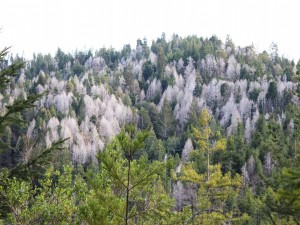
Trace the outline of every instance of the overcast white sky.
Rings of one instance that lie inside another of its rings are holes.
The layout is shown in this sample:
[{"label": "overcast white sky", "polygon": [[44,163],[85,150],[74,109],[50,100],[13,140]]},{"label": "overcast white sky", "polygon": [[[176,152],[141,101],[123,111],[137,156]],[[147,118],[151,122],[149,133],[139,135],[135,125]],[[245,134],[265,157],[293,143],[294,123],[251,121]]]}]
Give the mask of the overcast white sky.
[{"label": "overcast white sky", "polygon": [[137,39],[147,37],[149,44],[164,32],[168,40],[174,32],[182,37],[195,34],[199,36],[208,37],[214,34],[224,41],[228,33],[236,45],[245,46],[253,43],[258,51],[268,50],[272,42],[278,43],[279,54],[298,61],[300,57],[300,33],[299,26],[300,18],[299,14],[300,0],[180,0],[66,0],[1,0],[0,27],[2,27],[0,38],[0,48],[13,45],[12,52],[22,54],[27,58],[31,58],[33,52],[49,53],[54,54],[59,46],[65,52],[71,52],[77,49],[82,50],[91,49],[96,50],[104,46],[108,47],[112,46],[118,50],[125,44],[130,43],[134,47]]}]

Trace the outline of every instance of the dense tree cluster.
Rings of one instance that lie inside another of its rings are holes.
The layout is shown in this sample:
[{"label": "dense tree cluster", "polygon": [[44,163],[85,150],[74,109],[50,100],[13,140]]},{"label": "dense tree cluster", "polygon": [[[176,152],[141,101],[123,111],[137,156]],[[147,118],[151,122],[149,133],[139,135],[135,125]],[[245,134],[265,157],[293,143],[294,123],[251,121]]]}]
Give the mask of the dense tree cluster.
[{"label": "dense tree cluster", "polygon": [[50,55],[34,54],[32,61],[26,61],[18,56],[8,58],[8,48],[0,51],[0,224],[208,224],[298,224],[300,219],[299,179],[300,133],[300,60],[296,63],[278,55],[278,47],[274,42],[268,52],[256,52],[254,46],[239,47],[228,37],[224,43],[215,36],[208,38],[189,36],[184,38],[174,35],[167,41],[164,34],[149,46],[146,39],[137,41],[136,47],[125,45],[121,51],[103,48],[96,51],[77,51],[71,54],[58,49],[54,57]]}]

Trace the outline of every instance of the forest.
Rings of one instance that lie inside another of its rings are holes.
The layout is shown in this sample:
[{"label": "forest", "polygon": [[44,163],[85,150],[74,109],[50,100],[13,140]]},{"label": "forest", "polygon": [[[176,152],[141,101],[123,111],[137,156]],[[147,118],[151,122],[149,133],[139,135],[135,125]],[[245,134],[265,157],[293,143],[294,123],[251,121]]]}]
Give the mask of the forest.
[{"label": "forest", "polygon": [[105,48],[67,53],[58,48],[55,55],[35,53],[31,61],[10,53],[10,47],[0,50],[0,224],[79,224],[127,224],[179,224],[249,224],[292,225],[300,223],[300,59],[296,62],[278,54],[278,47],[274,42],[268,51],[257,52],[254,46],[237,47],[229,35],[224,42],[215,36],[208,38],[193,36],[181,37],[175,34],[168,41],[164,33],[149,44],[146,38],[136,40],[136,46],[126,45],[120,50]]}]

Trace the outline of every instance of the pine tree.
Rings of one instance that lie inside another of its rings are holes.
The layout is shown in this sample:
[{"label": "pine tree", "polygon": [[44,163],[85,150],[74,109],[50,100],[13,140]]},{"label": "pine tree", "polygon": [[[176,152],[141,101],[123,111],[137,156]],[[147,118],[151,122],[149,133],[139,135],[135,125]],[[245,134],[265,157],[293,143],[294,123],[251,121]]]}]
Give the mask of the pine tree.
[{"label": "pine tree", "polygon": [[139,114],[138,127],[142,130],[149,130],[152,126],[151,117],[150,119],[149,112],[143,107],[142,106],[138,113]]},{"label": "pine tree", "polygon": [[161,46],[158,51],[157,58],[157,67],[158,75],[159,79],[161,77],[163,77],[165,65],[166,65],[166,59],[163,48]]},{"label": "pine tree", "polygon": [[[98,183],[99,186],[95,186],[95,193],[94,198],[98,199],[102,204],[101,209],[91,206],[92,214],[98,218],[104,218],[106,222],[109,220],[114,224],[123,222],[126,224],[140,223],[147,224],[146,221],[150,221],[149,225],[154,223],[165,224],[173,204],[172,200],[166,195],[162,187],[159,174],[163,173],[166,163],[155,161],[149,164],[145,157],[136,158],[138,151],[144,147],[144,142],[149,133],[137,131],[131,124],[124,129],[106,148],[103,152],[99,152],[98,158],[101,164],[102,171],[99,175],[104,183]],[[95,204],[93,198],[89,204]]]},{"label": "pine tree", "polygon": [[202,112],[199,119],[200,127],[199,129],[198,129],[194,127],[192,128],[194,137],[195,137],[195,141],[198,146],[198,147],[203,154],[205,154],[207,163],[206,171],[207,175],[207,180],[211,179],[210,178],[210,170],[209,172],[210,166],[210,156],[212,152],[220,150],[225,150],[226,146],[226,139],[224,138],[220,138],[217,140],[213,140],[211,139],[214,135],[209,125],[211,117],[206,107]]},{"label": "pine tree", "polygon": [[165,100],[161,110],[159,114],[158,121],[158,127],[157,134],[161,139],[165,140],[169,137],[173,135],[175,130],[175,119],[174,121],[171,105],[165,98]]},{"label": "pine tree", "polygon": [[280,181],[280,188],[276,194],[277,194],[276,198],[280,201],[279,202],[278,208],[274,207],[272,208],[281,214],[284,214],[292,217],[294,221],[299,221],[300,219],[300,166],[299,166],[295,168],[283,169],[282,178]]},{"label": "pine tree", "polygon": [[210,165],[210,178],[208,181],[205,174],[199,174],[193,169],[191,164],[187,164],[189,165],[183,166],[181,174],[176,179],[197,187],[197,194],[196,203],[192,205],[192,209],[187,216],[188,218],[186,224],[208,224],[206,225],[215,224],[243,224],[250,219],[248,215],[239,211],[238,206],[238,198],[239,192],[242,186],[242,177],[237,174],[233,177],[232,177],[230,172],[223,175],[222,173],[220,164]]},{"label": "pine tree", "polygon": [[[21,153],[23,150],[24,158],[14,158],[13,160],[14,164],[6,166],[0,165],[0,214],[6,214],[11,212],[11,208],[8,207],[9,197],[5,192],[9,186],[6,182],[14,182],[13,180],[19,179],[28,180],[33,182],[33,178],[38,178],[44,170],[45,166],[50,162],[54,151],[63,149],[62,146],[65,140],[60,139],[53,143],[51,147],[47,148],[44,145],[42,150],[40,145],[36,142],[29,148],[32,148],[31,153],[26,152],[26,149],[20,149]],[[35,102],[41,98],[44,94],[44,93],[37,95],[30,95],[25,98],[15,100],[11,105],[6,106],[6,112],[0,116],[0,157],[3,157],[7,152],[15,150],[15,147],[10,145],[12,144],[3,139],[5,131],[10,130],[10,127],[16,127],[26,123],[21,116],[25,111],[35,107]],[[17,62],[5,67],[0,70],[0,93],[3,93],[9,84],[14,78],[18,72],[25,64]],[[8,48],[6,48],[0,52],[0,65],[4,62],[5,57],[8,53]],[[21,188],[25,185],[18,181],[21,186],[18,186]],[[28,138],[25,134],[24,139],[25,143]],[[20,139],[23,133],[19,133]]]}]

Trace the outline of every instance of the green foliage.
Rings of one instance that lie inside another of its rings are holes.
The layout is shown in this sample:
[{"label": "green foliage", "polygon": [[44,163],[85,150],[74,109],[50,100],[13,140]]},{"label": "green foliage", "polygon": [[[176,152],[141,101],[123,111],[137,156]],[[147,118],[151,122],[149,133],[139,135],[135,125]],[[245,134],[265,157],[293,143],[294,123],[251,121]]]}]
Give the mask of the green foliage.
[{"label": "green foliage", "polygon": [[283,174],[281,182],[281,186],[279,190],[278,191],[278,197],[280,201],[281,199],[281,204],[285,206],[284,212],[287,214],[292,216],[295,220],[295,221],[299,221],[300,219],[300,168],[298,165],[298,167],[291,169],[286,169],[288,168],[283,169]]},{"label": "green foliage", "polygon": [[237,174],[236,176],[232,178],[230,173],[222,174],[221,169],[221,165],[210,165],[210,178],[211,179],[207,180],[205,174],[199,174],[189,165],[183,167],[182,175],[177,178],[182,181],[198,185],[197,194],[197,203],[195,208],[190,216],[189,222],[197,224],[218,224],[226,222],[226,223],[243,224],[249,220],[249,216],[245,213],[240,212],[238,208],[238,195],[239,191],[242,186],[242,177]]},{"label": "green foliage", "polygon": [[[98,224],[96,220],[107,221],[109,225],[124,222],[126,224],[133,224],[135,220],[140,223],[149,224],[157,223],[164,224],[167,222],[171,212],[172,201],[165,193],[161,181],[160,176],[167,164],[156,161],[149,164],[145,158],[133,159],[139,149],[143,148],[145,139],[149,134],[145,132],[136,132],[134,126],[127,126],[125,130],[123,131],[108,145],[104,151],[99,153],[98,157],[101,164],[101,171],[96,179],[103,180],[92,184],[93,189],[92,198],[88,200],[88,209],[90,213],[85,213],[87,220],[92,224]],[[99,202],[105,203],[98,206],[96,205],[95,198]]]},{"label": "green foliage", "polygon": [[159,77],[163,77],[164,70],[166,63],[166,59],[163,48],[161,47],[160,46],[157,56],[157,67],[158,75]]},{"label": "green foliage", "polygon": [[[299,76],[299,64],[279,56],[277,47],[274,43],[270,52],[256,53],[253,46],[237,47],[228,35],[225,44],[215,36],[204,38],[195,36],[181,37],[175,34],[167,41],[164,32],[161,37],[152,42],[151,53],[146,40],[138,40],[134,51],[128,44],[120,51],[110,48],[102,48],[93,55],[92,50],[70,54],[58,49],[55,56],[34,53],[33,59],[24,66],[23,59],[17,56],[8,60],[8,47],[0,52],[0,210],[2,224],[124,224],[235,224],[297,224],[299,220],[299,178],[300,130],[298,99],[300,95]],[[111,125],[111,132],[115,137],[106,137],[104,150],[98,154],[99,163],[92,163],[97,144],[83,166],[87,173],[82,172],[77,162],[73,162],[75,169],[70,166],[73,150],[62,148],[65,140],[57,138],[48,149],[45,143],[47,133],[52,135],[50,118],[57,116],[59,123],[56,129],[59,138],[67,130],[60,124],[67,116],[78,121],[72,126],[70,144],[80,146],[78,151],[86,151],[88,146],[97,142],[87,143],[90,136],[101,140],[100,132],[107,132],[100,126],[103,115]],[[186,90],[194,87],[192,104],[187,109],[187,122],[182,126],[177,126],[174,118],[178,116],[176,110],[183,109],[186,98]],[[186,191],[194,198],[178,212],[173,199],[177,182],[182,182],[182,194]],[[236,68],[240,73],[240,79],[233,83],[225,79],[230,55],[237,60]],[[189,153],[189,157],[180,172],[182,164],[180,153],[187,138],[192,138],[196,149]],[[141,100],[154,78],[161,83],[162,93]],[[228,116],[235,126],[232,133],[227,128],[228,136],[224,138],[219,122]],[[189,82],[186,65],[191,58],[195,63],[196,83]],[[70,110],[62,113],[58,107],[69,104],[63,96],[64,91],[70,97]],[[231,108],[223,109],[232,94],[235,100]],[[30,95],[41,91],[44,87],[50,91],[40,95]],[[92,68],[101,57],[101,69]],[[125,109],[132,112],[132,116],[124,116]],[[129,121],[134,124],[122,130]],[[34,125],[29,128],[29,122],[36,120]],[[88,109],[96,109],[94,113],[87,113]],[[259,108],[260,115],[257,119],[256,108]],[[158,105],[163,95],[166,100]],[[86,102],[85,93],[91,97]],[[114,95],[116,101],[108,100]],[[268,87],[267,93],[261,91]]]},{"label": "green foliage", "polygon": [[[32,150],[34,146],[31,147],[31,152],[24,156],[24,160],[20,160],[20,162],[8,166],[10,167],[0,167],[0,197],[2,200],[0,204],[0,215],[3,214],[7,216],[7,220],[14,224],[32,224],[31,220],[34,215],[32,211],[32,201],[33,195],[36,195],[37,189],[32,189],[31,183],[40,176],[47,164],[51,162],[52,154],[55,150],[61,150],[63,149],[62,145],[65,140],[59,140],[43,151],[35,151],[36,149]],[[6,151],[13,151],[14,149],[8,141],[2,139],[4,132],[25,123],[21,116],[22,113],[31,108],[35,107],[34,103],[45,94],[41,94],[39,95],[30,95],[25,99],[18,99],[13,102],[13,104],[6,106],[6,112],[0,116],[0,129],[1,141],[0,150],[1,156],[7,154]],[[0,84],[9,83],[15,75],[17,70],[20,69],[23,64],[17,64],[13,63],[12,65],[1,70]],[[7,49],[4,49],[3,54],[0,59],[2,61],[5,54],[7,54]],[[24,137],[23,137],[24,141],[28,140]]]},{"label": "green foliage", "polygon": [[175,130],[175,120],[173,117],[173,115],[171,105],[167,100],[165,100],[161,110],[158,117],[157,131],[156,132],[157,136],[163,140],[165,140],[169,137],[173,135]]},{"label": "green foliage", "polygon": [[202,92],[202,87],[200,83],[201,82],[197,82],[195,88],[193,92],[193,95],[196,97],[200,97]]},{"label": "green foliage", "polygon": [[166,153],[166,150],[162,140],[156,138],[155,133],[152,131],[151,130],[149,137],[148,136],[146,140],[145,138],[145,144],[144,148],[146,153],[149,160],[156,160],[163,161],[164,157]]},{"label": "green foliage", "polygon": [[[17,62],[10,65],[11,66],[6,66],[0,70],[0,93],[3,93],[4,90],[7,89],[7,86],[12,79],[17,76],[18,73],[21,68],[23,68],[24,64],[23,62]],[[0,51],[0,65],[3,65],[5,61],[5,58],[9,52],[10,47],[6,48],[4,48],[4,49]]]},{"label": "green foliage", "polygon": [[13,105],[7,106],[6,105],[7,111],[3,116],[0,116],[0,132],[3,131],[6,126],[9,126],[16,123],[21,123],[26,122],[20,118],[18,118],[16,117],[17,113],[19,113],[27,109],[32,108],[35,106],[34,103],[45,94],[41,94],[39,95],[32,95],[27,97],[27,99],[19,99],[13,102],[15,103],[11,104]]},{"label": "green foliage", "polygon": [[62,151],[65,149],[64,144],[68,139],[60,139],[57,141],[52,143],[50,147],[43,150],[39,152],[34,155],[30,155],[28,159],[24,162],[16,165],[11,169],[9,171],[9,177],[16,177],[24,179],[28,179],[41,176],[43,171],[44,171],[44,167],[51,164],[52,159],[54,155],[57,151]]},{"label": "green foliage", "polygon": [[7,177],[3,179],[3,183],[0,187],[1,199],[9,211],[6,216],[6,221],[11,224],[74,224],[80,221],[77,215],[78,209],[85,198],[86,188],[85,184],[80,176],[72,176],[73,169],[69,166],[64,166],[62,172],[55,170],[52,166],[44,173],[44,178],[39,180],[38,185],[32,186],[31,182],[19,180],[19,179]]},{"label": "green foliage", "polygon": [[254,89],[252,92],[249,92],[249,99],[255,102],[257,101],[259,94],[259,93],[262,91],[258,89]]},{"label": "green foliage", "polygon": [[67,63],[72,59],[70,54],[67,54],[63,52],[60,48],[58,48],[56,53],[55,58],[57,60],[58,64],[58,68],[63,71],[65,68]]},{"label": "green foliage", "polygon": [[268,91],[266,97],[268,99],[275,100],[277,96],[277,86],[276,82],[270,82],[270,87],[269,85]]},{"label": "green foliage", "polygon": [[209,123],[211,119],[211,117],[207,109],[205,108],[202,112],[199,119],[200,129],[196,129],[195,127],[192,128],[194,137],[195,137],[195,141],[203,155],[204,153],[206,157],[207,166],[206,168],[207,176],[207,180],[211,179],[210,178],[210,170],[209,172],[210,164],[210,154],[214,152],[215,151],[225,150],[226,148],[226,144],[227,140],[224,138],[219,138],[220,134],[218,132],[217,135],[216,135],[218,138],[213,145],[211,142],[211,139],[214,135],[209,125]]},{"label": "green foliage", "polygon": [[143,64],[142,73],[143,77],[146,82],[153,74],[155,70],[154,67],[154,65],[152,65],[151,61],[147,61]]},{"label": "green foliage", "polygon": [[149,130],[152,126],[151,117],[150,119],[149,112],[143,107],[142,106],[138,113],[140,117],[139,116],[138,127],[142,130]]}]

